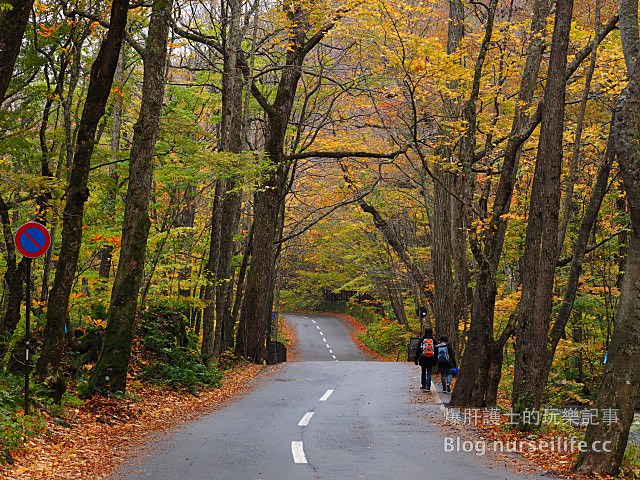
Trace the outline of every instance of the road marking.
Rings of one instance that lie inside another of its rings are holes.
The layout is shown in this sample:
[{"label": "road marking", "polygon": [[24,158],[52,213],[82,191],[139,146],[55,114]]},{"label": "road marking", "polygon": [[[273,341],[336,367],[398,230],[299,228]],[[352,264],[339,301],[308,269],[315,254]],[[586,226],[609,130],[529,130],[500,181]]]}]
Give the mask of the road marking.
[{"label": "road marking", "polygon": [[318,333],[322,336],[324,336],[323,332],[321,331]]},{"label": "road marking", "polygon": [[323,337],[323,341],[326,343],[327,342],[326,338]]},{"label": "road marking", "polygon": [[308,426],[310,421],[313,416],[315,412],[307,412],[298,423],[298,426]]},{"label": "road marking", "polygon": [[[318,323],[314,320],[312,320],[312,323],[314,324]],[[310,317],[306,317],[304,318],[308,318]]]},{"label": "road marking", "polygon": [[305,454],[304,455],[303,442],[301,441],[291,441],[291,447],[294,463],[299,464],[308,464]]},{"label": "road marking", "polygon": [[325,401],[331,396],[334,391],[333,389],[329,389],[331,390],[327,390],[325,394],[318,400],[320,401]]},{"label": "road marking", "polygon": [[320,330],[320,326],[316,325],[316,327],[319,331]]},{"label": "road marking", "polygon": [[337,360],[335,355],[332,355],[332,358]]},{"label": "road marking", "polygon": [[328,344],[326,344],[326,347],[330,349],[330,345]]},{"label": "road marking", "polygon": [[329,348],[329,353],[332,354],[334,353],[331,348],[330,350]]}]

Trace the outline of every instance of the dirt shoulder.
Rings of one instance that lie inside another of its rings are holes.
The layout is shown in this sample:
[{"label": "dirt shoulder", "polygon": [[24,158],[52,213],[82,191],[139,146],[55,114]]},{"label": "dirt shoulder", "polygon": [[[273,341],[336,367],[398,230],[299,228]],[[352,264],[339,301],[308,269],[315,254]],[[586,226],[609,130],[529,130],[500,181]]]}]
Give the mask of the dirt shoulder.
[{"label": "dirt shoulder", "polygon": [[128,458],[133,449],[147,440],[151,434],[166,431],[188,421],[216,410],[228,400],[249,390],[248,381],[271,370],[259,365],[245,364],[223,374],[221,388],[204,390],[198,396],[138,383],[132,384],[125,399],[94,397],[78,408],[66,408],[62,419],[45,415],[47,426],[45,433],[29,439],[22,451],[12,452],[13,465],[0,465],[0,479],[58,480],[81,479],[104,479],[114,472],[118,466]]}]

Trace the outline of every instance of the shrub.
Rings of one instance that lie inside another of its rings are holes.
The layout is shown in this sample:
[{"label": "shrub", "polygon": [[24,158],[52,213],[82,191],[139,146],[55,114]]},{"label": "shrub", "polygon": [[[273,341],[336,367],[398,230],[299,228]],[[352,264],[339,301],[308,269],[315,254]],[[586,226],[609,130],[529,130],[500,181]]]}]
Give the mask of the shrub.
[{"label": "shrub", "polygon": [[142,342],[142,377],[159,384],[188,388],[194,393],[199,386],[207,385],[212,386],[219,386],[221,375],[216,369],[203,365],[197,346],[197,338],[189,328],[187,319],[178,304],[157,304],[145,311],[141,320],[139,329]]},{"label": "shrub", "polygon": [[32,415],[26,416],[20,413],[23,407],[23,401],[22,378],[17,376],[2,376],[0,379],[0,463],[11,462],[11,458],[10,451],[21,447],[29,437],[33,436],[43,431],[46,425],[45,422],[37,412]]},{"label": "shrub", "polygon": [[399,351],[403,351],[406,347],[410,334],[405,330],[403,326],[387,318],[370,323],[367,327],[366,332],[360,335],[360,337],[366,345],[376,351],[385,355],[397,355]]}]

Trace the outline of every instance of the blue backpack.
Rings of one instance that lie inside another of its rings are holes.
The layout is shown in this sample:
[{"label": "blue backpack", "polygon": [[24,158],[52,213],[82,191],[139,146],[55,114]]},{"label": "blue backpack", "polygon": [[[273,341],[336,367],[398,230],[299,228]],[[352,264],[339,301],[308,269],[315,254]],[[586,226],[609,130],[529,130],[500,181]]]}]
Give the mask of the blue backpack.
[{"label": "blue backpack", "polygon": [[446,345],[439,346],[438,349],[438,363],[441,364],[449,364],[450,360],[450,358],[448,350],[448,346],[445,344]]}]

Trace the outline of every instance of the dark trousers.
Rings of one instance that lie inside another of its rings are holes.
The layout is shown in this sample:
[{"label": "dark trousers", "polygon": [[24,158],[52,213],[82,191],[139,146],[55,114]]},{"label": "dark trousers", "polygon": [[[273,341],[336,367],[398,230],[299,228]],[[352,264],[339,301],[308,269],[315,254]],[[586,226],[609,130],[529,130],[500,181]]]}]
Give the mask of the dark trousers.
[{"label": "dark trousers", "polygon": [[421,386],[425,387],[430,388],[431,384],[432,372],[433,366],[429,366],[421,365]]}]

